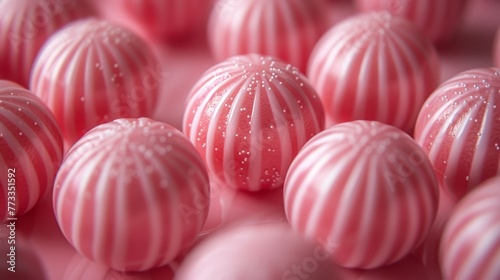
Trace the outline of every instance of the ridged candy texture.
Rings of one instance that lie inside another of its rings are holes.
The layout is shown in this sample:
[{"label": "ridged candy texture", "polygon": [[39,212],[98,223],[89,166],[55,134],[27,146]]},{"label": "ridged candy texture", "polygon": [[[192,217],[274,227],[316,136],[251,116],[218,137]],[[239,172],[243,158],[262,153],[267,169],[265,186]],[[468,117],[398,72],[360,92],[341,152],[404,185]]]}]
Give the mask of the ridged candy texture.
[{"label": "ridged candy texture", "polygon": [[457,199],[461,198],[469,191],[482,182],[489,178],[500,174],[500,101],[498,97],[500,90],[500,68],[483,68],[469,70],[458,74],[440,85],[425,103],[419,115],[415,130],[415,138],[428,155],[432,163],[441,186]]},{"label": "ridged candy texture", "polygon": [[373,12],[352,17],[331,28],[317,44],[311,56],[307,75],[323,101],[327,118],[327,127],[338,123],[356,120],[374,120],[395,126],[407,132],[412,132],[420,108],[426,99],[439,84],[439,65],[436,52],[431,43],[420,34],[413,25],[405,20],[393,17],[387,12]]},{"label": "ridged candy texture", "polygon": [[61,132],[54,117],[42,101],[32,93],[18,85],[4,80],[0,80],[0,167],[2,171],[0,175],[0,220],[4,221],[8,218],[20,216],[28,211],[47,193],[52,189],[55,176],[63,158],[63,142]]},{"label": "ridged candy texture", "polygon": [[34,66],[31,82],[31,90],[46,102],[60,124],[65,139],[70,145],[77,141],[85,132],[98,125],[118,118],[139,117],[149,116],[153,112],[162,80],[158,73],[154,57],[145,43],[135,35],[123,28],[105,21],[96,19],[88,19],[76,22],[58,32],[44,45]]},{"label": "ridged candy texture", "polygon": [[203,27],[207,20],[211,9],[213,6],[213,0],[124,0],[113,0],[108,2],[111,8],[111,12],[120,13],[121,17],[113,17],[121,24],[127,26],[131,24],[136,24],[155,39],[165,39],[170,40],[185,36]]},{"label": "ridged candy texture", "polygon": [[314,90],[304,75],[296,68],[277,59],[252,54],[230,58],[208,70],[192,89],[184,117],[183,130],[205,161],[210,172],[214,177],[216,183],[232,188],[254,191],[277,188],[282,186],[290,163],[303,145],[314,135],[324,128],[324,116],[321,103]]},{"label": "ridged candy texture", "polygon": [[463,18],[467,0],[441,0],[437,1],[433,0],[356,0],[357,7],[363,12],[385,10],[396,16],[404,18],[414,23],[428,38],[434,42],[443,42],[449,40],[458,28]]},{"label": "ridged candy texture", "polygon": [[77,251],[91,260],[121,271],[137,271],[165,265],[190,246],[200,231],[208,215],[209,201],[202,199],[209,196],[209,184],[207,172],[202,160],[192,145],[182,133],[169,125],[144,118],[138,119],[120,119],[99,126],[91,130],[70,149],[57,175],[53,197],[55,216],[64,235]]},{"label": "ridged candy texture", "polygon": [[441,269],[444,279],[500,279],[500,178],[497,177],[484,183],[462,199],[454,210],[446,227],[441,242]]},{"label": "ridged candy texture", "polygon": [[285,181],[284,198],[286,215],[291,226],[309,239],[317,242],[330,252],[333,260],[344,267],[355,268],[373,268],[393,263],[403,258],[423,240],[431,227],[437,211],[439,194],[437,181],[433,172],[432,167],[424,152],[413,139],[397,128],[373,121],[355,121],[337,125],[322,132],[311,139],[303,148],[293,162]]},{"label": "ridged candy texture", "polygon": [[25,87],[29,87],[29,79],[32,67],[37,54],[46,40],[55,32],[69,22],[90,15],[88,4],[84,1],[76,0],[2,0],[0,3],[0,78],[14,81]]},{"label": "ridged candy texture", "polygon": [[208,24],[208,38],[212,53],[217,60],[222,60],[232,56],[251,53],[277,57],[297,67],[305,72],[309,56],[314,46],[326,29],[325,13],[326,9],[321,0],[217,0]]}]

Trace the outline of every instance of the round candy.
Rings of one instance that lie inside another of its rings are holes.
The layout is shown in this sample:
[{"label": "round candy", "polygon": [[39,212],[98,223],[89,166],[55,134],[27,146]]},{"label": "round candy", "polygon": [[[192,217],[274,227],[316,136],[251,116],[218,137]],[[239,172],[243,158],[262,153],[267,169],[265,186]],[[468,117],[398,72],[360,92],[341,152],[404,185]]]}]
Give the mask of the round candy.
[{"label": "round candy", "polygon": [[500,173],[500,107],[500,101],[498,97],[500,90],[500,68],[484,68],[469,70],[456,75],[439,86],[426,102],[419,115],[415,130],[415,138],[428,155],[432,163],[441,186],[457,199],[463,197],[468,191],[487,179]]},{"label": "round candy", "polygon": [[120,119],[99,126],[91,130],[70,149],[57,175],[53,197],[55,215],[62,232],[71,244],[82,254],[92,260],[118,270],[125,271],[145,270],[164,265],[176,257],[192,243],[204,224],[208,213],[208,202],[201,204],[200,197],[209,193],[208,175],[200,157],[192,145],[181,132],[169,125],[144,118],[138,119]]},{"label": "round candy", "polygon": [[388,12],[373,12],[352,17],[333,27],[317,44],[311,56],[307,75],[323,101],[327,118],[327,127],[338,123],[356,120],[374,120],[395,126],[407,132],[412,132],[419,110],[426,99],[439,83],[439,65],[436,52],[431,43],[420,34],[412,24],[405,20],[391,16]]},{"label": "round candy", "polygon": [[424,152],[413,139],[397,128],[373,121],[356,121],[337,125],[326,130],[317,135],[306,144],[294,160],[285,181],[284,197],[286,215],[292,227],[301,233],[308,239],[320,242],[331,254],[334,261],[342,266],[352,268],[373,268],[393,263],[401,259],[417,246],[426,236],[434,220],[437,211],[439,194],[437,182],[430,163]]},{"label": "round candy", "polygon": [[314,280],[337,279],[333,274],[334,272],[329,261],[328,253],[320,247],[315,247],[304,240],[290,229],[288,225],[281,223],[267,223],[263,224],[251,225],[230,228],[216,233],[196,246],[186,257],[176,274],[176,280],[204,280],[209,279],[226,280],[243,279],[247,280],[306,279]]},{"label": "round candy", "polygon": [[213,5],[212,0],[126,0],[112,0],[107,3],[109,11],[106,16],[115,20],[119,23],[132,28],[138,27],[149,35],[156,39],[166,39],[171,40],[183,37],[201,28],[206,22],[211,9]]},{"label": "round candy", "polygon": [[161,81],[157,71],[157,66],[153,55],[143,41],[126,29],[98,19],[88,19],[76,22],[54,34],[44,46],[34,66],[31,82],[31,89],[46,102],[60,124],[65,140],[70,144],[74,144],[85,132],[98,125],[118,118],[150,116],[153,112]]},{"label": "round candy", "polygon": [[500,177],[489,180],[473,191],[461,200],[453,212],[443,234],[441,244],[441,268],[444,279],[500,279],[500,229]]},{"label": "round candy", "polygon": [[76,19],[84,17],[90,14],[88,5],[86,1],[74,0],[2,0],[0,3],[0,78],[6,79],[14,81],[28,88],[31,69],[36,56],[43,44],[49,37],[53,33],[69,22]]},{"label": "round candy", "polygon": [[396,16],[406,18],[412,22],[430,39],[435,42],[441,42],[450,39],[458,28],[462,20],[466,5],[467,0],[441,0],[437,1],[433,0],[356,0],[358,8],[362,11],[374,11],[385,10]]},{"label": "round candy", "polygon": [[309,56],[315,44],[326,29],[325,8],[322,0],[217,0],[215,7],[209,21],[208,32],[209,43],[213,54],[217,60],[221,60],[236,55],[254,53],[277,57],[305,71]]},{"label": "round candy", "polygon": [[56,121],[50,111],[39,98],[29,91],[12,82],[0,80],[0,187],[0,220],[4,221],[8,218],[19,216],[27,212],[48,192],[52,189],[55,176],[63,158],[63,144],[62,135]]},{"label": "round candy", "polygon": [[206,162],[208,169],[222,185],[233,188],[256,191],[281,187],[291,161],[308,139],[323,129],[324,123],[324,115],[320,101],[307,79],[298,69],[278,59],[251,54],[231,58],[209,69],[192,89],[184,117],[184,132],[195,146]]}]

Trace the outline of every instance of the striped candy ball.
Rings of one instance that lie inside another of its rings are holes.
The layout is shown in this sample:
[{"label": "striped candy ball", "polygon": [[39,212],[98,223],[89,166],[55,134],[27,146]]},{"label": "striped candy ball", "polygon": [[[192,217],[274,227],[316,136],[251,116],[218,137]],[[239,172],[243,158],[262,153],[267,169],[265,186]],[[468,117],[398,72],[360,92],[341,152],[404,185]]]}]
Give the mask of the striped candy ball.
[{"label": "striped candy ball", "polygon": [[107,3],[110,12],[105,15],[119,23],[132,28],[136,25],[142,30],[155,39],[164,39],[171,40],[181,38],[203,27],[207,20],[211,9],[213,5],[213,0],[112,0]]},{"label": "striped candy ball", "polygon": [[307,242],[293,231],[285,223],[266,223],[260,224],[231,227],[215,233],[197,245],[187,256],[177,271],[175,280],[205,280],[209,279],[226,280],[268,280],[287,279],[291,280],[302,279],[316,280],[337,279],[332,270],[327,268],[332,266],[326,251]]},{"label": "striped candy ball", "polygon": [[29,80],[31,69],[37,54],[46,40],[55,32],[66,24],[73,20],[87,16],[90,14],[87,1],[73,0],[2,0],[0,3],[0,78],[6,79],[14,81],[26,87],[29,87]]},{"label": "striped candy ball", "polygon": [[461,200],[452,214],[443,234],[441,245],[441,269],[444,279],[500,279],[500,178],[497,177],[484,183]]},{"label": "striped candy ball", "polygon": [[56,121],[50,111],[39,98],[29,91],[12,82],[0,80],[0,187],[0,220],[4,221],[8,218],[22,215],[28,211],[47,193],[52,189],[55,176],[63,158],[63,144],[62,135]]},{"label": "striped candy ball", "polygon": [[466,5],[467,0],[441,0],[437,1],[433,0],[356,0],[357,7],[362,11],[375,11],[384,10],[389,12],[395,16],[403,17],[414,23],[428,38],[434,42],[442,42],[450,39],[458,28],[462,20]]},{"label": "striped candy ball", "polygon": [[71,148],[61,166],[56,178],[53,197],[55,216],[64,235],[77,251],[91,260],[121,271],[138,271],[161,266],[171,261],[190,245],[200,231],[208,214],[209,202],[200,199],[209,195],[209,183],[206,169],[198,153],[182,133],[169,125],[145,118],[138,119],[119,119],[96,127],[87,133]]},{"label": "striped candy ball", "polygon": [[439,65],[435,49],[408,21],[391,16],[388,12],[373,12],[352,17],[333,27],[317,44],[311,56],[308,72],[308,76],[323,101],[327,118],[327,127],[338,123],[356,120],[374,120],[395,126],[407,132],[412,132],[420,107],[439,83]]},{"label": "striped candy ball", "polygon": [[208,38],[212,53],[216,59],[221,60],[236,55],[254,53],[277,57],[305,71],[310,54],[315,44],[327,27],[324,13],[327,9],[323,5],[323,0],[218,0],[210,18],[208,29]]},{"label": "striped candy ball", "polygon": [[191,91],[184,117],[183,130],[206,162],[208,169],[220,184],[232,188],[254,191],[277,188],[281,187],[291,161],[308,139],[323,129],[324,123],[324,115],[320,101],[311,85],[298,69],[277,59],[253,54],[230,58],[208,70],[200,79]]},{"label": "striped candy ball", "polygon": [[147,116],[153,113],[157,96],[162,79],[158,74],[154,56],[143,41],[127,30],[105,21],[96,19],[86,19],[74,23],[58,32],[44,45],[34,66],[31,82],[31,90],[45,101],[54,114],[60,125],[66,141],[71,144],[77,141],[85,132],[98,125],[118,118]]},{"label": "striped candy ball", "polygon": [[318,134],[305,145],[293,162],[286,178],[284,192],[285,209],[288,220],[292,227],[301,233],[308,239],[317,241],[330,252],[334,261],[342,266],[352,268],[373,268],[393,263],[401,259],[417,246],[425,237],[431,227],[437,211],[439,194],[437,181],[433,172],[432,167],[424,152],[413,139],[397,128],[373,121],[355,121],[337,125]]},{"label": "striped candy ball", "polygon": [[500,68],[483,68],[469,70],[458,74],[440,85],[425,103],[419,115],[415,130],[415,138],[428,155],[432,163],[441,186],[457,199],[461,198],[470,190],[485,180],[500,173],[500,107],[500,81]]}]

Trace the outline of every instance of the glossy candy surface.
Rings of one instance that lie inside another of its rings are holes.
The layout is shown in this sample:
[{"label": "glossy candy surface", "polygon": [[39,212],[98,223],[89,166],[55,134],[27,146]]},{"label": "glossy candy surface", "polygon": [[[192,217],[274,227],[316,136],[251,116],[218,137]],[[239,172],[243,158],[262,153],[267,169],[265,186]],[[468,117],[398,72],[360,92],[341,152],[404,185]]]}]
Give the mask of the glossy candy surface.
[{"label": "glossy candy surface", "polygon": [[308,76],[323,101],[326,115],[327,127],[338,123],[356,120],[374,120],[395,126],[409,133],[412,132],[420,107],[439,83],[439,65],[436,51],[428,40],[422,36],[410,22],[395,17],[386,12],[372,12],[351,17],[334,26],[323,36],[314,49],[309,62]]},{"label": "glossy candy surface", "polygon": [[154,57],[149,48],[138,36],[119,26],[100,19],[87,19],[73,23],[55,34],[44,46],[33,68],[30,89],[46,103],[54,114],[61,127],[65,139],[70,145],[77,141],[85,132],[98,125],[118,118],[133,117],[147,117],[153,113],[160,85],[157,73],[157,65]]},{"label": "glossy candy surface", "polygon": [[22,215],[31,209],[43,196],[51,191],[56,173],[63,159],[63,142],[61,132],[54,117],[42,101],[31,92],[21,86],[9,81],[0,80],[0,167],[2,171],[0,175],[0,218],[3,222],[7,218],[12,218]]},{"label": "glossy candy surface", "polygon": [[88,16],[91,14],[89,7],[86,1],[76,0],[2,0],[0,6],[0,79],[6,79],[14,81],[25,87],[29,87],[29,80],[32,66],[39,51],[46,40],[54,33],[68,23],[74,20]]},{"label": "glossy candy surface", "polygon": [[453,212],[443,234],[441,245],[441,267],[444,279],[500,279],[500,266],[498,265],[500,261],[500,178],[496,177],[483,183],[461,200]]},{"label": "glossy candy surface", "polygon": [[251,53],[277,57],[305,71],[310,53],[316,43],[327,27],[325,9],[321,0],[218,0],[211,15],[208,27],[208,39],[212,53],[217,60],[222,60],[232,56]]},{"label": "glossy candy surface", "polygon": [[328,249],[334,261],[343,266],[351,268],[373,268],[393,263],[403,258],[423,240],[431,227],[437,211],[439,194],[437,182],[430,163],[426,157],[424,152],[413,139],[397,128],[376,122],[368,121],[355,121],[336,125],[318,134],[306,144],[294,160],[286,177],[284,193],[285,209],[288,220],[292,227],[308,239],[324,244],[329,244]]},{"label": "glossy candy surface", "polygon": [[374,11],[385,10],[396,16],[407,19],[413,23],[431,40],[435,42],[441,42],[449,40],[458,28],[462,20],[466,6],[467,0],[379,0],[356,0],[358,8],[362,11]]},{"label": "glossy candy surface", "polygon": [[301,147],[314,135],[324,128],[324,116],[320,100],[304,75],[296,68],[277,59],[253,54],[230,58],[208,70],[192,89],[184,117],[184,132],[205,160],[208,169],[216,179],[229,188],[257,191],[281,187],[290,163]]},{"label": "glossy candy surface", "polygon": [[76,250],[91,260],[122,271],[135,271],[144,270],[164,265],[171,261],[191,245],[205,222],[209,207],[208,201],[204,205],[199,200],[209,192],[208,174],[199,155],[182,133],[169,125],[144,118],[138,119],[121,119],[101,125],[91,130],[74,145],[68,153],[57,176],[53,195],[55,216],[64,235]]},{"label": "glossy candy surface", "polygon": [[441,186],[456,199],[460,199],[468,192],[486,179],[499,174],[500,164],[500,68],[479,68],[465,71],[454,76],[438,87],[425,103],[419,115],[415,130],[415,138],[428,155],[432,163]]}]

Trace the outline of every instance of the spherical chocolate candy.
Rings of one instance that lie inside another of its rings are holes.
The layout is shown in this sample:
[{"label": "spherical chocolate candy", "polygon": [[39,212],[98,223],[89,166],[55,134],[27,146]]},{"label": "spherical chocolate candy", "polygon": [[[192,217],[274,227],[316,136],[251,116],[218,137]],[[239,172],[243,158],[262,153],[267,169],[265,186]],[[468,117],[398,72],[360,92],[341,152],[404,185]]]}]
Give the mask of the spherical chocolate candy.
[{"label": "spherical chocolate candy", "polygon": [[500,279],[500,266],[498,265],[500,261],[500,178],[496,177],[482,184],[469,194],[462,199],[454,210],[446,227],[441,240],[441,268],[444,279]]},{"label": "spherical chocolate candy", "polygon": [[25,87],[29,87],[29,79],[32,67],[37,54],[46,40],[56,31],[71,21],[90,15],[90,11],[89,6],[86,1],[76,0],[2,0],[0,3],[0,78],[14,81]]},{"label": "spherical chocolate candy", "polygon": [[161,82],[158,78],[157,65],[153,55],[146,44],[139,38],[129,31],[121,27],[99,19],[86,19],[74,23],[59,31],[44,45],[34,66],[31,81],[31,90],[46,102],[60,124],[65,140],[70,144],[74,144],[85,132],[98,125],[118,118],[150,116],[153,112]]},{"label": "spherical chocolate candy", "polygon": [[305,76],[300,73],[298,69],[278,59],[251,54],[231,58],[209,69],[192,89],[184,117],[183,129],[185,133],[203,157],[209,170],[220,183],[231,188],[256,191],[281,187],[291,161],[305,143],[314,135],[324,128],[324,116],[322,106],[318,97]]},{"label": "spherical chocolate candy", "polygon": [[326,130],[313,137],[303,148],[294,160],[287,175],[284,188],[285,210],[291,226],[309,239],[317,241],[330,252],[334,261],[340,265],[351,268],[374,268],[396,262],[408,254],[425,238],[434,220],[437,211],[439,194],[437,181],[430,163],[421,147],[409,136],[397,128],[373,121],[355,121],[337,125]]},{"label": "spherical chocolate candy", "polygon": [[384,10],[389,12],[395,16],[401,17],[407,19],[412,22],[431,40],[435,42],[442,42],[450,39],[458,28],[462,20],[466,5],[467,0],[441,0],[437,1],[433,0],[357,0],[356,2],[359,9],[366,12]]},{"label": "spherical chocolate candy", "polygon": [[458,74],[440,85],[425,103],[419,115],[415,130],[415,138],[430,158],[441,186],[457,199],[461,198],[470,190],[485,180],[500,173],[500,68],[482,68],[469,70]]},{"label": "spherical chocolate candy", "polygon": [[8,218],[13,218],[21,215],[32,209],[41,198],[52,189],[55,176],[63,158],[63,141],[61,132],[54,117],[44,103],[30,91],[10,81],[0,80],[0,187],[0,220],[4,221]]},{"label": "spherical chocolate candy", "polygon": [[209,208],[209,201],[202,199],[209,196],[208,174],[201,158],[192,145],[181,132],[169,125],[144,118],[138,119],[119,119],[112,122],[100,125],[91,130],[70,149],[57,175],[53,197],[55,216],[64,235],[77,251],[92,260],[118,270],[127,271],[145,270],[164,265],[174,259],[181,252],[191,245],[205,222]]},{"label": "spherical chocolate candy", "polygon": [[277,57],[305,71],[309,56],[315,44],[327,27],[325,12],[328,7],[323,6],[323,0],[217,0],[209,22],[208,33],[209,42],[212,52],[216,59],[221,60],[237,55],[253,53]]},{"label": "spherical chocolate candy", "polygon": [[412,132],[419,110],[426,99],[439,83],[439,65],[436,52],[432,45],[410,22],[393,16],[386,12],[372,12],[351,17],[330,29],[317,44],[311,56],[307,75],[323,101],[326,115],[327,127],[338,123],[356,120],[375,120],[398,127],[408,133]]}]

